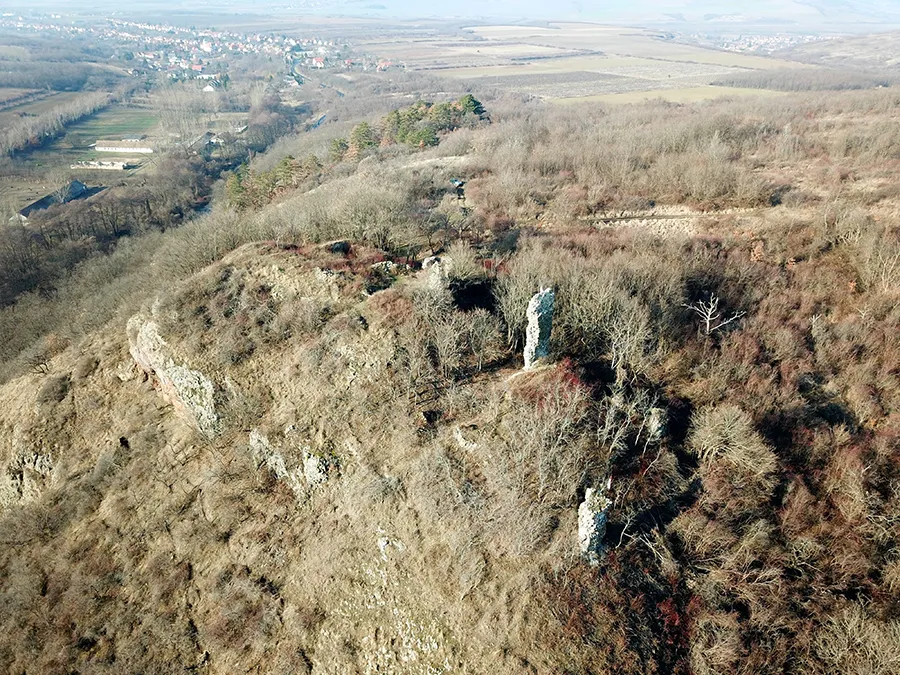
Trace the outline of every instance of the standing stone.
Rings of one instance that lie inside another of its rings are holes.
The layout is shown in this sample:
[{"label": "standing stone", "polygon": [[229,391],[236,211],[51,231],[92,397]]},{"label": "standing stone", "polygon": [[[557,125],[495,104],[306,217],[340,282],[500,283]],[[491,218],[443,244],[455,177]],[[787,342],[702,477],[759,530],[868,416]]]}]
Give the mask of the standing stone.
[{"label": "standing stone", "polygon": [[646,419],[648,433],[648,437],[651,442],[656,442],[660,441],[667,431],[667,414],[665,409],[653,407],[650,411]]},{"label": "standing stone", "polygon": [[449,257],[443,257],[431,256],[423,261],[422,269],[427,272],[427,287],[433,290],[441,290],[447,288],[450,282],[449,274],[453,266],[453,260]]},{"label": "standing stone", "polygon": [[590,564],[595,566],[599,564],[600,558],[604,550],[603,541],[606,531],[609,510],[612,504],[602,489],[586,488],[584,501],[579,505],[578,514],[578,534],[580,553]]},{"label": "standing stone", "polygon": [[555,295],[553,289],[543,289],[533,296],[528,304],[527,315],[528,322],[526,332],[526,343],[524,352],[525,370],[532,368],[537,360],[549,356]]}]

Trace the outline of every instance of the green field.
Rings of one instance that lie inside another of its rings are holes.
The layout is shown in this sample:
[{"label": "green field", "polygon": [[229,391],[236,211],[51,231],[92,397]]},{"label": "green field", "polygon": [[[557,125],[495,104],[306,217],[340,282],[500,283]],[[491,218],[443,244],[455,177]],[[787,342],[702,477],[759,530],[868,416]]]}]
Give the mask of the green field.
[{"label": "green field", "polygon": [[128,157],[96,152],[90,146],[99,139],[153,134],[157,127],[157,118],[150,110],[115,105],[69,127],[63,135],[48,146],[31,152],[16,160],[23,168],[22,176],[0,179],[0,199],[10,200],[21,207],[46,194],[50,187],[45,176],[62,170],[90,185],[107,184],[112,180],[119,182],[129,177],[133,172],[118,172],[83,170],[69,170],[74,162],[99,159],[134,160],[135,164],[146,162],[147,156]]},{"label": "green field", "polygon": [[47,149],[58,151],[66,151],[74,149],[90,150],[89,146],[99,139],[114,139],[132,136],[152,134],[157,126],[158,120],[152,112],[144,109],[113,106],[67,128],[66,133]]}]

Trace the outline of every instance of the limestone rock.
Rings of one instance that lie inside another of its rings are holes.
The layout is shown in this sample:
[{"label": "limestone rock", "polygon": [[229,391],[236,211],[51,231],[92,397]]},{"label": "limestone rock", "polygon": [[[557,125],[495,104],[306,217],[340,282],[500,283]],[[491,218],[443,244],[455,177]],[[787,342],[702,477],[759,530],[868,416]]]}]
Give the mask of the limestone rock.
[{"label": "limestone rock", "polygon": [[304,501],[313,489],[327,480],[331,472],[335,467],[334,461],[329,458],[316,455],[307,449],[303,449],[303,457],[301,465],[290,469],[283,454],[270,443],[266,436],[255,429],[250,432],[249,443],[249,449],[251,456],[258,467],[265,467],[279,480],[283,481],[292,489],[299,503]]},{"label": "limestone rock", "polygon": [[318,456],[308,451],[304,451],[303,472],[307,487],[311,488],[322,483],[327,480],[330,464],[327,458]]},{"label": "limestone rock", "polygon": [[449,274],[453,267],[453,262],[452,258],[446,257],[431,256],[424,260],[422,266],[423,270],[427,272],[427,286],[432,289],[439,290],[448,287],[449,283]]},{"label": "limestone rock", "polygon": [[218,432],[219,420],[215,407],[213,383],[201,373],[176,363],[168,345],[160,335],[157,323],[143,315],[137,315],[128,320],[127,331],[129,342],[129,350],[136,363],[147,372],[155,375],[159,382],[161,392],[183,418],[193,425],[203,434],[210,437]]},{"label": "limestone rock", "polygon": [[584,558],[592,565],[597,565],[604,550],[603,541],[606,531],[609,510],[613,503],[606,497],[604,489],[587,488],[584,501],[579,505],[578,514],[578,531],[579,549]]},{"label": "limestone rock", "polygon": [[667,430],[668,424],[667,411],[662,408],[655,407],[651,409],[647,418],[647,427],[650,441],[657,442],[663,438]]},{"label": "limestone rock", "polygon": [[528,322],[526,332],[526,344],[524,352],[525,369],[531,369],[539,359],[549,357],[554,306],[555,302],[555,292],[551,289],[543,289],[531,298],[527,308],[527,316]]},{"label": "limestone rock", "polygon": [[389,260],[385,260],[371,265],[370,269],[374,272],[382,274],[396,274],[401,270],[401,266]]},{"label": "limestone rock", "polygon": [[[457,426],[453,430],[453,436],[460,448],[467,451],[473,452],[479,449],[477,442],[467,439],[461,427]],[[469,425],[467,430],[474,431],[478,429],[473,425]]]},{"label": "limestone rock", "polygon": [[43,491],[50,479],[54,466],[53,458],[47,454],[31,451],[19,453],[9,464],[4,474],[0,474],[0,508],[32,501],[38,498]]}]

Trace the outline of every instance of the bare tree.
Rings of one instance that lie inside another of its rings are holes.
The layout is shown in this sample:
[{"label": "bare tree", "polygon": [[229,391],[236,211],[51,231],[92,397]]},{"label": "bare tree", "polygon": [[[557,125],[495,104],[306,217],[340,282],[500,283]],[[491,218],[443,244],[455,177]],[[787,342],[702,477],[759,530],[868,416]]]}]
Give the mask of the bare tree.
[{"label": "bare tree", "polygon": [[746,312],[736,312],[727,318],[719,307],[720,298],[713,292],[707,302],[700,301],[690,304],[683,304],[683,307],[689,309],[695,313],[700,317],[703,329],[705,335],[709,335],[718,330],[744,316]]},{"label": "bare tree", "polygon": [[70,185],[72,181],[69,172],[61,168],[57,168],[48,173],[47,178],[50,188],[50,193],[55,200],[55,204],[64,204],[72,195],[70,195]]}]

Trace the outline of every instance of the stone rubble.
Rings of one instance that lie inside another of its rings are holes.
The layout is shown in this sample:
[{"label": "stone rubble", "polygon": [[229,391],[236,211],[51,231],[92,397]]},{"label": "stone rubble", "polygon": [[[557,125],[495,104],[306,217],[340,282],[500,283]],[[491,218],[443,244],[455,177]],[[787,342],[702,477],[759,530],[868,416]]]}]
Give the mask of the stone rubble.
[{"label": "stone rubble", "polygon": [[262,433],[255,429],[250,432],[248,447],[252,458],[259,468],[266,467],[277,479],[286,483],[292,489],[299,503],[304,501],[313,489],[327,480],[334,466],[334,462],[328,458],[317,455],[307,449],[303,449],[303,457],[301,465],[294,469],[289,469],[286,460],[280,451],[276,449]]},{"label": "stone rubble", "polygon": [[50,455],[32,451],[24,451],[17,455],[7,467],[6,472],[0,475],[0,508],[28,502],[36,500],[42,493],[51,476],[54,466],[53,460]]}]

